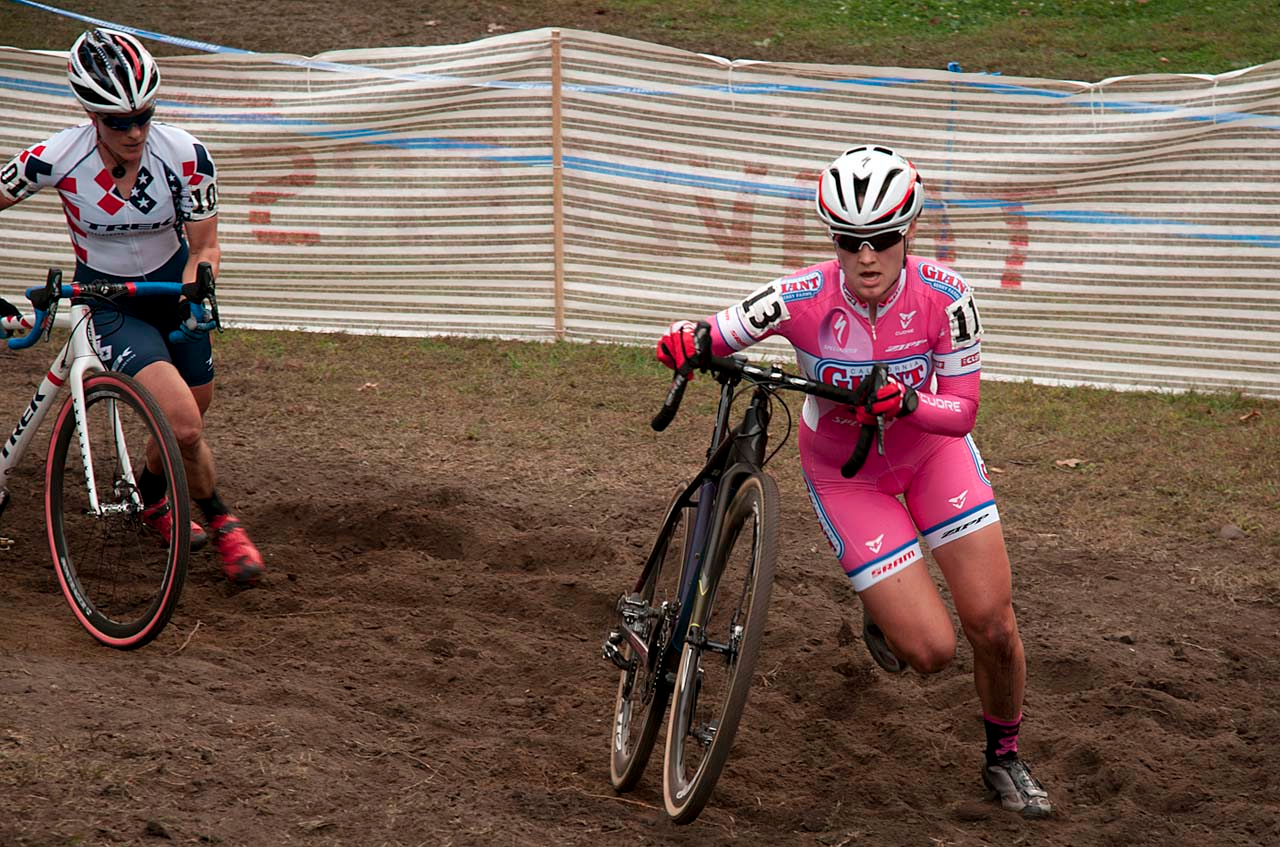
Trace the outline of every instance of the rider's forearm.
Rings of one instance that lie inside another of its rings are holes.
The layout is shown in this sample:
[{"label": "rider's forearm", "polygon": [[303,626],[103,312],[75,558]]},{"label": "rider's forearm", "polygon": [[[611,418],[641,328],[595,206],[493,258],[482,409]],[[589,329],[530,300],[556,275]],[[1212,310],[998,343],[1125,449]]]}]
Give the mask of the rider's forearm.
[{"label": "rider's forearm", "polygon": [[183,282],[190,282],[196,280],[196,271],[200,263],[207,262],[211,265],[215,279],[219,275],[220,255],[220,246],[217,230],[217,216],[198,221],[188,221],[185,226],[189,250],[188,260],[183,275]]},{"label": "rider's forearm", "polygon": [[903,418],[904,422],[930,433],[959,437],[969,434],[974,427],[979,401],[980,372],[975,372],[961,376],[938,378],[938,393],[918,392],[918,405],[915,411]]},{"label": "rider's forearm", "polygon": [[196,278],[196,270],[201,262],[207,262],[211,265],[215,279],[219,275],[220,257],[220,247],[217,243],[197,249],[192,249],[189,254],[188,260],[183,273],[183,282],[193,282]]}]

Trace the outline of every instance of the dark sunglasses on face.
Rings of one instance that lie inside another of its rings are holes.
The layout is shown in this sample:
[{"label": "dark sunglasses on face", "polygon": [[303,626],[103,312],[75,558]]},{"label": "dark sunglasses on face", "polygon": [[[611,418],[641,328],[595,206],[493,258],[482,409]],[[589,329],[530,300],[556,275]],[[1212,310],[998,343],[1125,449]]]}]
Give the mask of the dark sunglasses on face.
[{"label": "dark sunglasses on face", "polygon": [[851,253],[858,253],[864,245],[870,246],[873,251],[880,252],[892,248],[903,240],[905,234],[901,231],[890,231],[870,236],[861,236],[838,233],[832,233],[832,237],[836,245],[841,249]]},{"label": "dark sunglasses on face", "polygon": [[105,126],[114,131],[121,132],[128,132],[133,126],[144,127],[151,121],[156,107],[152,106],[136,114],[124,115],[100,114],[99,118]]}]

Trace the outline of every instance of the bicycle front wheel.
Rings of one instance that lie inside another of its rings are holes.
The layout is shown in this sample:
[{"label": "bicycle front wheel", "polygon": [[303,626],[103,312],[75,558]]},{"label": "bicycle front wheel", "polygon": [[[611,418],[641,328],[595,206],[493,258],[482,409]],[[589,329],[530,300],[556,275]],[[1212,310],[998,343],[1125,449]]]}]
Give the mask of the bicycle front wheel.
[{"label": "bicycle front wheel", "polygon": [[671,636],[679,610],[679,579],[687,547],[691,542],[696,506],[692,503],[681,509],[675,522],[657,542],[658,560],[639,591],[621,599],[619,627],[628,627],[643,640],[649,653],[648,661],[643,661],[626,641],[619,648],[622,659],[631,666],[621,671],[616,695],[611,740],[610,776],[615,790],[622,792],[632,789],[638,782],[652,752],[671,691]]},{"label": "bicycle front wheel", "polygon": [[742,480],[727,510],[716,546],[698,587],[699,605],[695,607],[676,676],[668,722],[664,767],[664,798],[666,810],[676,823],[689,823],[696,819],[709,799],[728,756],[749,691],[754,668],[764,630],[776,562],[780,498],[773,478],[758,472]]},{"label": "bicycle front wheel", "polygon": [[[190,508],[185,473],[176,438],[152,396],[133,379],[118,373],[97,373],[84,379],[85,415],[82,425],[89,451],[82,445],[72,400],[68,397],[54,425],[46,468],[46,514],[49,542],[61,588],[77,619],[96,640],[117,649],[135,649],[153,640],[168,622],[178,602],[185,579],[190,545]],[[163,535],[143,525],[141,518],[143,504],[135,482],[145,466],[148,443],[153,444],[167,485],[172,521]],[[90,478],[96,497],[90,499]]]}]

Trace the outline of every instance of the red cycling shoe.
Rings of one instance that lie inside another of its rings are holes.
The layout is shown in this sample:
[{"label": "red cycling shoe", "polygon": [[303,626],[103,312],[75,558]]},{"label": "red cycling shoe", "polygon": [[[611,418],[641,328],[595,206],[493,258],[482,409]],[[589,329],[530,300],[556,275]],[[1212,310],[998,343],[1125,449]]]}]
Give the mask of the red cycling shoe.
[{"label": "red cycling shoe", "polygon": [[266,570],[260,553],[237,518],[229,514],[223,514],[216,517],[210,521],[214,545],[222,561],[223,572],[231,582],[240,585],[253,585]]},{"label": "red cycling shoe", "polygon": [[[141,514],[142,524],[162,539],[168,538],[172,525],[172,511],[169,500],[165,497],[155,504],[143,510]],[[191,523],[190,536],[190,550],[200,550],[208,543],[208,534],[194,519]]]}]

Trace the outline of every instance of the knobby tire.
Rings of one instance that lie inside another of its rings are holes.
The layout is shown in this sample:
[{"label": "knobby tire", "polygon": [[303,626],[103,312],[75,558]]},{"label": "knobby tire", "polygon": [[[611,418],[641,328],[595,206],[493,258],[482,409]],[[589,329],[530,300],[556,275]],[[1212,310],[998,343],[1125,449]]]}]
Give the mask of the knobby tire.
[{"label": "knobby tire", "polygon": [[[96,373],[85,378],[86,421],[101,513],[92,515],[72,400],[69,396],[54,424],[46,466],[46,527],[55,569],[63,593],[80,624],[100,643],[119,649],[134,649],[149,643],[163,630],[178,604],[186,576],[190,544],[190,506],[185,472],[175,435],[153,397],[133,379],[118,373]],[[166,538],[142,526],[141,499],[135,484],[145,465],[148,442],[157,450],[173,518]],[[132,467],[133,482],[125,472],[126,464]]]},{"label": "knobby tire", "polygon": [[780,500],[775,481],[764,473],[755,473],[742,480],[726,512],[718,540],[699,590],[706,595],[702,607],[695,612],[682,652],[672,696],[664,761],[664,802],[668,813],[676,823],[687,824],[696,819],[710,798],[732,746],[749,691],[766,620],[776,563]]},{"label": "knobby tire", "polygon": [[[616,791],[625,792],[636,786],[648,762],[664,717],[671,690],[669,678],[673,662],[665,661],[678,604],[679,578],[686,549],[691,540],[695,508],[691,503],[680,510],[680,515],[660,542],[661,558],[639,591],[646,607],[657,613],[665,603],[670,604],[666,616],[652,619],[647,643],[653,661],[648,665],[620,672],[611,733],[610,771],[612,784]],[[623,657],[628,660],[634,658],[630,644],[622,646]],[[680,486],[672,503],[684,490]]]}]

